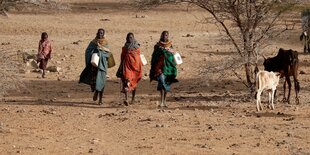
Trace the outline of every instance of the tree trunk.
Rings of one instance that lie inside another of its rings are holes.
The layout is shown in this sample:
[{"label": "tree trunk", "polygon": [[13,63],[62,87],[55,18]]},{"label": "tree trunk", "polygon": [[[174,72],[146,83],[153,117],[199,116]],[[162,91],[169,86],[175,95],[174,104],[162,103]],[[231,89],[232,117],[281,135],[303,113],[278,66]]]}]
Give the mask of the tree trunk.
[{"label": "tree trunk", "polygon": [[250,35],[249,29],[247,29],[243,32],[244,42],[244,51],[246,52],[245,57],[246,61],[245,66],[246,77],[247,85],[248,87],[252,87],[253,82],[252,81],[253,78],[252,73],[251,66],[252,50],[252,44],[251,46],[252,41]]},{"label": "tree trunk", "polygon": [[251,66],[250,62],[247,62],[245,65],[246,78],[248,86],[249,87],[251,87],[253,83],[252,81],[252,77]]},{"label": "tree trunk", "polygon": [[[251,63],[251,59],[253,55],[252,56],[253,51],[249,50],[247,52],[247,58],[246,58],[247,60],[245,66],[246,78],[248,87],[251,88],[252,88],[252,87],[255,83],[255,74],[254,76]],[[256,67],[255,70],[257,69]]]}]

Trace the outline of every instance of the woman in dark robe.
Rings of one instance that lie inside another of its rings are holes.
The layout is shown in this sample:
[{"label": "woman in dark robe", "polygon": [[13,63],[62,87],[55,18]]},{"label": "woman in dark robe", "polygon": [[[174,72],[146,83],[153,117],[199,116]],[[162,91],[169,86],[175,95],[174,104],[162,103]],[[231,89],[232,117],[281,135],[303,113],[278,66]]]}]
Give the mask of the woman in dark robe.
[{"label": "woman in dark robe", "polygon": [[[79,82],[87,84],[91,86],[91,89],[93,93],[94,91],[93,99],[95,102],[98,98],[98,93],[99,95],[99,105],[103,105],[102,99],[104,88],[105,87],[108,64],[107,60],[110,55],[111,54],[108,46],[108,42],[104,36],[105,34],[105,30],[101,28],[100,30],[99,28],[95,38],[89,44],[86,50],[85,55],[85,60],[86,66],[82,73],[81,73]],[[97,67],[93,66],[91,63],[91,58],[94,53],[98,54],[99,58],[99,62]]]},{"label": "woman in dark robe", "polygon": [[176,78],[177,74],[177,70],[175,61],[174,60],[174,53],[175,53],[172,46],[172,42],[169,39],[169,32],[167,31],[163,31],[160,38],[159,42],[154,46],[154,51],[152,55],[151,66],[150,74],[149,74],[151,82],[153,80],[154,80],[158,81],[157,90],[160,91],[161,98],[159,107],[167,107],[166,103],[166,99],[167,91],[168,93],[171,89],[171,84],[178,81]]}]

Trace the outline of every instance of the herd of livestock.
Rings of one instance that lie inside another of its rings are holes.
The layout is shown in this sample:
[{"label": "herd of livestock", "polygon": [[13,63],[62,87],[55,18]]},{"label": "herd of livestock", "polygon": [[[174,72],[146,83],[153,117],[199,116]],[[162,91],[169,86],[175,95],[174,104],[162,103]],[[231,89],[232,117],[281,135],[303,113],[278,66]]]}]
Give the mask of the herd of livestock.
[{"label": "herd of livestock", "polygon": [[[271,104],[271,108],[274,109],[273,102],[274,97],[276,94],[276,88],[279,82],[279,78],[284,77],[285,77],[285,81],[283,86],[284,90],[284,94],[283,101],[286,102],[290,103],[290,99],[291,89],[292,85],[290,80],[290,76],[293,76],[295,92],[295,95],[296,103],[299,104],[298,92],[300,91],[300,85],[298,79],[298,69],[299,67],[298,52],[291,49],[287,50],[280,48],[277,55],[275,57],[267,58],[264,57],[264,61],[263,66],[264,64],[265,71],[261,71],[257,73],[256,80],[256,86],[257,92],[256,96],[257,102],[257,111],[261,110],[262,108],[260,102],[260,96],[262,92],[264,89],[269,90],[269,104]],[[286,83],[288,86],[288,94],[286,99],[286,97]]]},{"label": "herd of livestock", "polygon": [[[276,88],[278,84],[281,77],[285,77],[285,81],[283,87],[284,92],[283,101],[290,103],[290,97],[292,84],[291,83],[290,78],[292,75],[293,79],[295,92],[295,96],[296,104],[299,104],[299,99],[298,94],[300,90],[300,85],[298,80],[298,76],[299,72],[298,71],[299,67],[298,52],[293,50],[287,50],[280,48],[277,55],[271,58],[265,58],[264,56],[264,61],[263,66],[264,64],[265,71],[259,71],[256,75],[256,91],[257,107],[257,111],[263,110],[262,109],[260,96],[263,90],[269,90],[269,108],[274,109],[273,101],[276,94]],[[302,12],[302,28],[303,32],[300,36],[300,41],[303,41],[304,47],[304,53],[310,53],[310,9],[307,9]],[[286,83],[288,86],[288,93],[286,98]]]}]

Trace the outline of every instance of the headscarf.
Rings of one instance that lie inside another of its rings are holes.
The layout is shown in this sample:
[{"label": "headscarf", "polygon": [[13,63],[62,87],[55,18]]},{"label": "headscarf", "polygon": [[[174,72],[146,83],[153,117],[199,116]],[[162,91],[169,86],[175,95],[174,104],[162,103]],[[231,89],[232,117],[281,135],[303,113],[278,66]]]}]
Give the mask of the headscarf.
[{"label": "headscarf", "polygon": [[[132,50],[137,49],[141,46],[140,45],[136,40],[135,41],[134,34],[130,32],[131,33],[128,33],[126,38],[126,42],[124,46],[126,48],[129,50]],[[132,37],[134,38],[129,38],[130,35],[134,36]]]}]

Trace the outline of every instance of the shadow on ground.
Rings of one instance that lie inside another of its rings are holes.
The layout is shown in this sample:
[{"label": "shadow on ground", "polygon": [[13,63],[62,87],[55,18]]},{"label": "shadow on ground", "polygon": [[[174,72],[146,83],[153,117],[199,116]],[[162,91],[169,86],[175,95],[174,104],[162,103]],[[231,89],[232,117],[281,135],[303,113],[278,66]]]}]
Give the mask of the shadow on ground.
[{"label": "shadow on ground", "polygon": [[[4,101],[6,104],[27,105],[41,105],[64,106],[70,106],[94,108],[103,108],[95,103],[97,102],[92,101],[92,93],[89,86],[84,84],[80,84],[76,81],[61,81],[53,80],[39,79],[37,80],[24,81],[27,90],[24,90],[16,92],[11,92],[6,96]],[[209,102],[210,101],[240,101],[248,98],[245,92],[239,91],[243,84],[231,83],[230,80],[223,80],[222,83],[211,83],[205,84],[204,79],[200,79],[179,79],[180,82],[173,85],[172,87],[172,91],[168,96],[167,102],[175,102],[182,105],[189,105],[192,103],[203,101]],[[114,80],[110,79],[107,82],[104,92],[103,102],[108,103],[110,108],[114,108],[119,107],[122,102],[123,94],[120,92],[121,88],[121,82],[117,79]],[[145,104],[159,100],[159,93],[156,89],[157,85],[156,81],[151,82],[148,80],[141,80],[137,89],[137,98],[141,101],[139,102]],[[185,107],[184,110],[197,109],[207,110],[215,107],[203,107]],[[235,92],[233,93],[224,93],[228,91],[222,87],[229,87],[229,92]],[[224,85],[229,82],[231,86]],[[104,108],[107,108],[105,104]],[[179,109],[183,109],[181,106]]]}]

